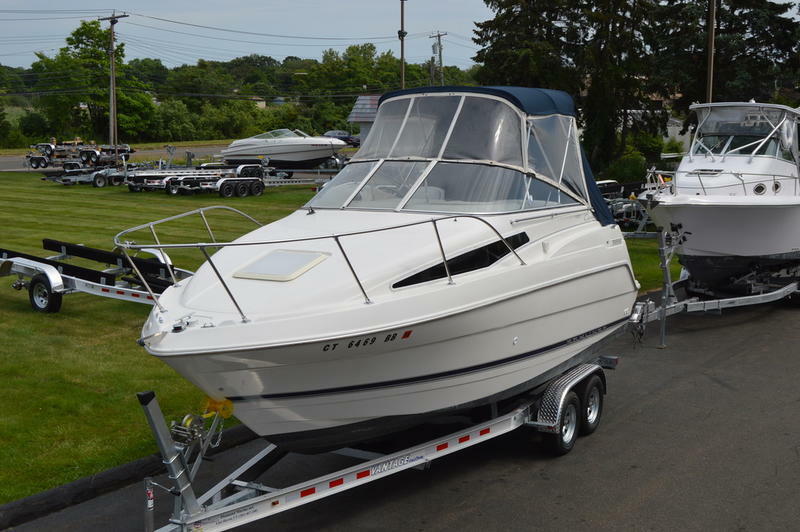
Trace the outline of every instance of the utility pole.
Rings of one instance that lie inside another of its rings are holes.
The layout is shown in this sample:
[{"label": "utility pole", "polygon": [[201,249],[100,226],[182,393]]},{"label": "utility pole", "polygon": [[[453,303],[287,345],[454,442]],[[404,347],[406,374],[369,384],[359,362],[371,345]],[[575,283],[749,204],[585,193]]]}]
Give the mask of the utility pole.
[{"label": "utility pole", "polygon": [[444,74],[442,54],[442,48],[441,37],[448,34],[445,32],[438,31],[434,34],[430,34],[429,38],[436,38],[437,42],[434,46],[435,52],[438,51],[439,64],[440,76],[440,83],[443,87],[444,83]]},{"label": "utility pole", "polygon": [[118,146],[116,87],[115,47],[115,34],[114,27],[120,18],[124,18],[130,16],[127,14],[116,15],[113,11],[112,16],[98,19],[101,21],[109,21],[110,25],[110,44],[109,48],[110,68],[109,99],[109,144],[115,148],[115,163],[118,158],[118,151],[116,147]]},{"label": "utility pole", "polygon": [[706,96],[707,103],[712,103],[713,82],[713,78],[715,51],[715,37],[716,15],[716,0],[709,0],[708,4],[707,33],[708,40],[707,49],[707,73]]},{"label": "utility pole", "polygon": [[400,10],[401,15],[400,22],[400,30],[398,31],[398,35],[400,42],[401,68],[401,88],[405,89],[405,65],[404,44],[404,40],[407,34],[404,28],[404,4],[406,0],[400,0]]}]

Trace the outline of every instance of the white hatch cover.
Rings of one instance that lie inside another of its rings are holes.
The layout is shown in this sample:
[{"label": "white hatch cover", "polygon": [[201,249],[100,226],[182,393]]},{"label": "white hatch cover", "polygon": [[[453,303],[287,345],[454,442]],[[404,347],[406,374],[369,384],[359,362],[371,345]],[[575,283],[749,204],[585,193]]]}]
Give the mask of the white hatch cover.
[{"label": "white hatch cover", "polygon": [[235,278],[277,281],[290,281],[300,276],[327,258],[330,254],[322,252],[291,250],[274,250],[257,259],[242,269],[233,274]]}]

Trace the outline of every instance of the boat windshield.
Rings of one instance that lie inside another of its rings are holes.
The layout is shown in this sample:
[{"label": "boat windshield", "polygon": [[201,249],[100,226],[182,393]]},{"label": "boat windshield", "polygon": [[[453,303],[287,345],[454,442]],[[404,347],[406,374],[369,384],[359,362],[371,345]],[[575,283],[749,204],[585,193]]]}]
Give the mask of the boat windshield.
[{"label": "boat windshield", "polygon": [[381,103],[372,130],[351,162],[307,205],[316,208],[381,209],[457,213],[501,213],[586,202],[587,194],[574,117],[560,115],[528,116],[502,98],[464,93],[425,93],[393,98]]},{"label": "boat windshield", "polygon": [[280,129],[274,130],[257,135],[256,135],[251,138],[258,139],[272,139],[279,138],[302,137],[308,137],[309,135],[299,130],[292,130],[283,128],[285,129]]},{"label": "boat windshield", "polygon": [[557,187],[533,176],[511,168],[493,165],[437,161],[384,161],[355,162],[348,165],[306,205],[316,208],[374,209],[387,210],[487,214],[519,211],[578,204],[577,200]]},{"label": "boat windshield", "polygon": [[692,155],[728,155],[769,156],[795,162],[797,133],[796,120],[785,110],[778,108],[740,105],[727,107],[707,107],[698,109],[699,125],[692,148]]}]

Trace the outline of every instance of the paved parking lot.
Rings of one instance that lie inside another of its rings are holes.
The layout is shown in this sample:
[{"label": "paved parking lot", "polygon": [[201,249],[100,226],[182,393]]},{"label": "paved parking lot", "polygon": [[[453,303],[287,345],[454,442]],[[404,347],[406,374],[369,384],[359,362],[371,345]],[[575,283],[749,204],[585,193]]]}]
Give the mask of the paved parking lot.
[{"label": "paved parking lot", "polygon": [[[596,433],[578,441],[573,452],[564,457],[552,459],[537,446],[538,435],[523,429],[435,462],[429,471],[408,471],[241,528],[247,530],[308,531],[485,530],[798,530],[800,526],[800,317],[800,305],[780,303],[727,311],[722,315],[688,315],[671,317],[667,349],[657,349],[657,324],[652,325],[643,345],[635,345],[629,336],[619,337],[608,352],[623,355],[618,370],[608,373],[609,389],[603,423]],[[48,530],[142,530],[143,489],[137,484],[16,528],[20,531]],[[306,457],[291,454],[261,481],[272,486],[350,464],[349,459],[330,455]],[[249,443],[210,463],[208,472],[229,467],[257,443]],[[169,496],[159,494],[157,524],[164,524],[170,508]]]}]

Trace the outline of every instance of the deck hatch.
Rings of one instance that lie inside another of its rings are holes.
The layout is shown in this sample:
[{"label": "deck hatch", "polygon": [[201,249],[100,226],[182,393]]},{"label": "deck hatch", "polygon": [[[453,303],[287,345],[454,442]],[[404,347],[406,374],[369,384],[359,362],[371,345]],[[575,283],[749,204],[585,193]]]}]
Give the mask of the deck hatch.
[{"label": "deck hatch", "polygon": [[235,278],[286,282],[295,279],[326,259],[330,255],[324,252],[293,250],[273,250],[255,260],[240,270],[234,273]]}]

